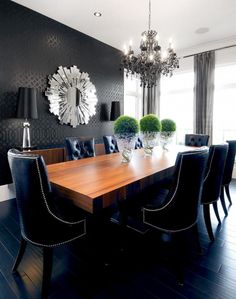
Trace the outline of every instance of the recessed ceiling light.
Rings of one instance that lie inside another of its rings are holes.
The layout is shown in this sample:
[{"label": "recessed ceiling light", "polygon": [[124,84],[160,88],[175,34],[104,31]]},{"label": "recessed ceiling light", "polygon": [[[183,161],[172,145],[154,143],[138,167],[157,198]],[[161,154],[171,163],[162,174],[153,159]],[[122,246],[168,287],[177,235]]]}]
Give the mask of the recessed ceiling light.
[{"label": "recessed ceiling light", "polygon": [[207,27],[202,27],[198,28],[195,32],[197,34],[204,34],[208,32],[209,32],[210,29]]},{"label": "recessed ceiling light", "polygon": [[99,17],[103,16],[102,15],[102,13],[100,12],[94,12],[94,16]]}]

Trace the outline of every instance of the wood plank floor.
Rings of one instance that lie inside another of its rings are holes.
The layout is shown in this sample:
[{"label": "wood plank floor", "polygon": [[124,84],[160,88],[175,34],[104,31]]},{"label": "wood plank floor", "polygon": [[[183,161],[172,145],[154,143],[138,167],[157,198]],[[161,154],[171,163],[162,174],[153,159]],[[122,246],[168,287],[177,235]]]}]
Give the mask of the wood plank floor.
[{"label": "wood plank floor", "polygon": [[[198,255],[190,235],[185,236],[191,253],[188,255],[185,272],[185,283],[182,287],[177,284],[170,257],[174,251],[168,236],[151,233],[144,235],[140,235],[131,230],[123,233],[117,225],[113,224],[105,231],[103,224],[92,225],[88,235],[84,238],[73,243],[55,249],[53,271],[49,299],[79,299],[83,298],[102,299],[137,299],[170,298],[223,299],[232,299],[236,297],[236,180],[231,183],[231,192],[233,204],[230,208],[228,217],[224,217],[220,202],[218,202],[222,225],[217,227],[217,221],[212,209],[211,217],[216,238],[215,243],[210,243],[200,213],[199,218],[200,241],[203,249],[203,255]],[[17,275],[11,275],[11,269],[19,246],[20,232],[15,200],[0,202],[0,299],[35,299],[40,298],[40,294],[42,270],[42,253],[40,249],[30,245],[28,246]],[[121,244],[125,251],[120,251]]]}]

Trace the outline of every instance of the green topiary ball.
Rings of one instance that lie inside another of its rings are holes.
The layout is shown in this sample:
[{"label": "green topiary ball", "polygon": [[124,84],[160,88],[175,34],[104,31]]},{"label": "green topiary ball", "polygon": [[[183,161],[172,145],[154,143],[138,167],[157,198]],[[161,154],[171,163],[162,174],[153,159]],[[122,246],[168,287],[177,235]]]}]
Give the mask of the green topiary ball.
[{"label": "green topiary ball", "polygon": [[140,120],[140,128],[141,132],[160,132],[161,130],[161,123],[157,116],[153,114],[149,114],[145,116]]},{"label": "green topiary ball", "polygon": [[162,128],[161,131],[164,132],[172,132],[176,131],[176,124],[173,120],[169,119],[163,119],[162,121],[161,119],[161,124]]},{"label": "green topiary ball", "polygon": [[139,126],[138,122],[135,118],[123,115],[122,115],[115,121],[114,126],[114,133],[117,134],[134,134],[138,133],[139,129]]}]

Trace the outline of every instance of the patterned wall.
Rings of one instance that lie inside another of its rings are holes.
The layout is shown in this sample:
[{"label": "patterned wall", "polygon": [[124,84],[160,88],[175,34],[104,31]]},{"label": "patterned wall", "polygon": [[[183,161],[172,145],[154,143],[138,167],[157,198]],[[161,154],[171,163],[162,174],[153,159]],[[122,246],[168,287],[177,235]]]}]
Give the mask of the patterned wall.
[{"label": "patterned wall", "polygon": [[[112,133],[112,127],[113,123],[107,120],[112,100],[119,100],[123,108],[123,76],[119,69],[120,59],[120,52],[113,48],[90,37],[8,0],[0,0],[0,171],[0,186],[11,181],[6,155],[8,149],[22,144],[22,120],[15,118],[17,102],[17,91],[20,86],[39,88],[39,96],[38,105],[39,119],[31,121],[31,143],[41,148],[60,146],[64,144],[65,136],[93,136],[100,139],[102,135]],[[47,86],[47,76],[56,72],[59,65],[68,67],[75,65],[82,71],[89,73],[92,82],[97,90],[98,103],[96,116],[92,117],[88,125],[83,125],[73,128],[68,125],[60,125],[56,117],[49,113],[49,104],[44,92]]]}]

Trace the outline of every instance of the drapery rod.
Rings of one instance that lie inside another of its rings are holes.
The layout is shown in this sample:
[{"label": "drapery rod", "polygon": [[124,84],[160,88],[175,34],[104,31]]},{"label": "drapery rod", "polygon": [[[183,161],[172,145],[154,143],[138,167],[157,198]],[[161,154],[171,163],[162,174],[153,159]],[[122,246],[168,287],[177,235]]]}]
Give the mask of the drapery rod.
[{"label": "drapery rod", "polygon": [[236,47],[236,44],[231,45],[227,46],[226,46],[210,50],[197,53],[189,55],[184,56],[181,58],[186,58],[194,56],[199,54],[208,53],[206,52],[221,50],[233,47]]}]

